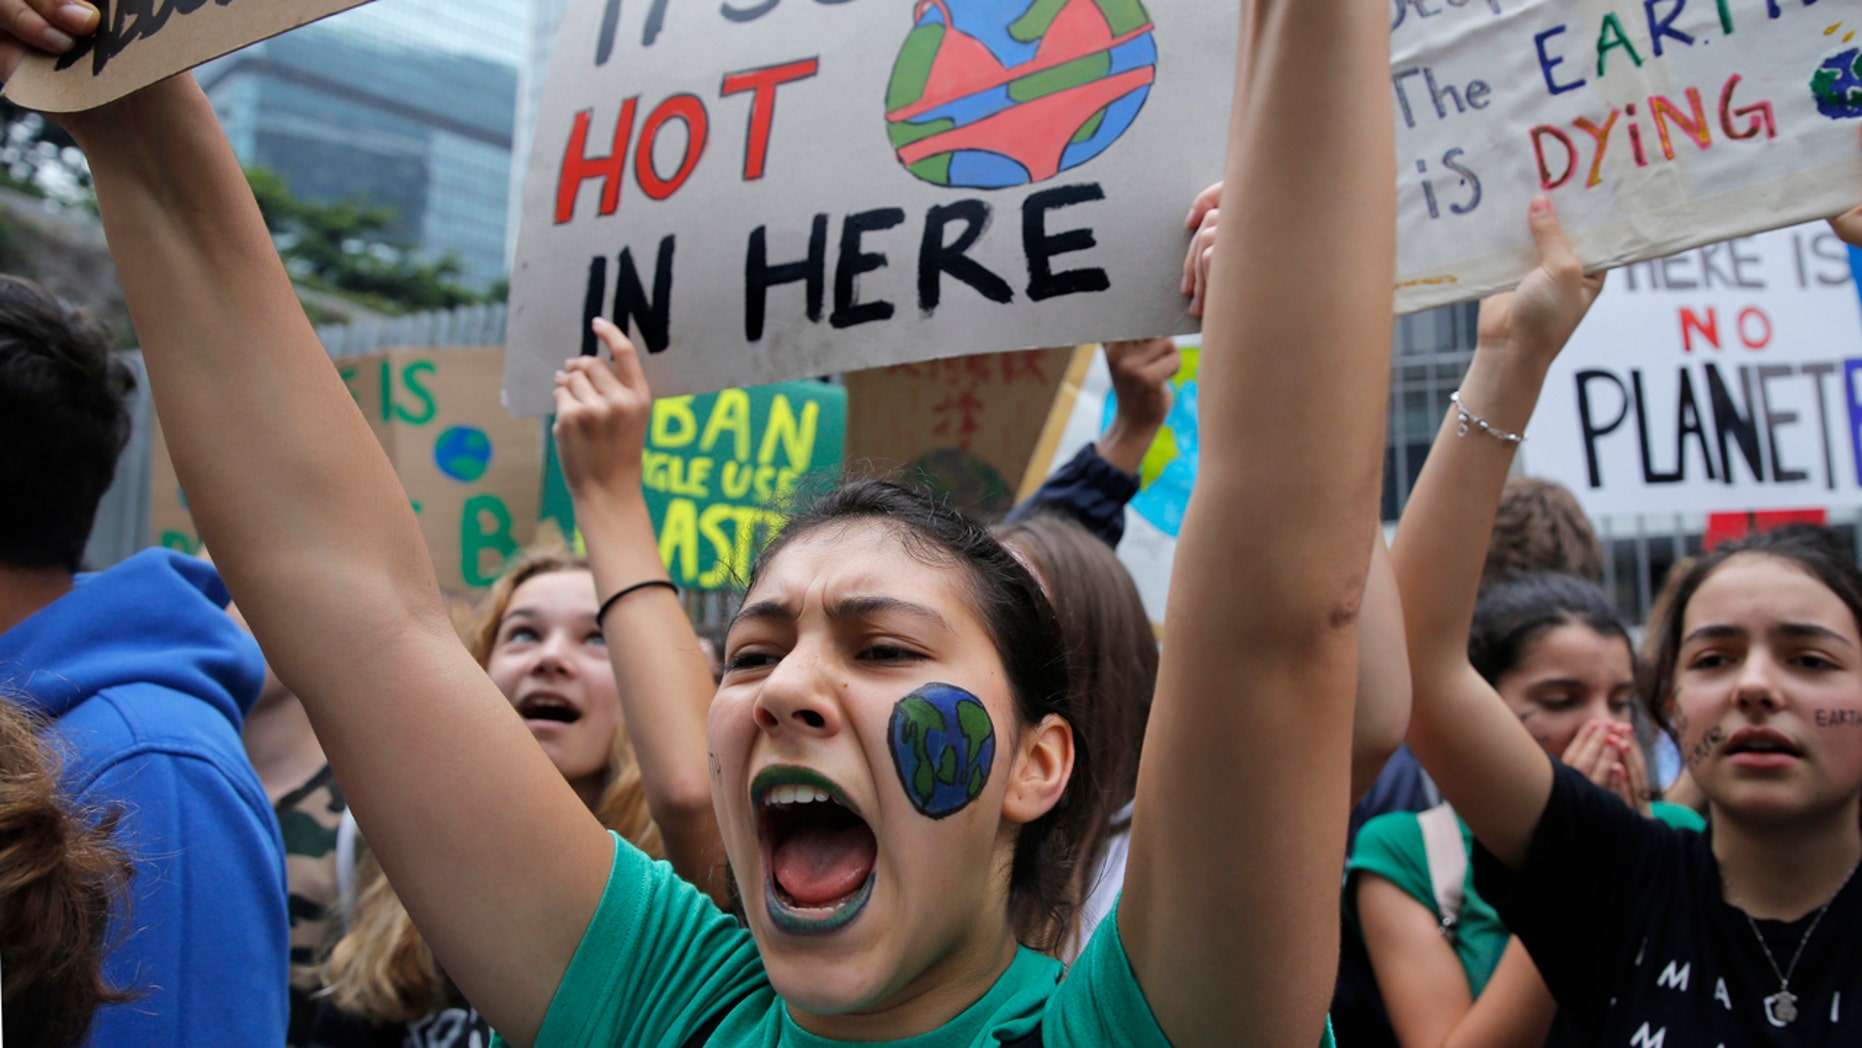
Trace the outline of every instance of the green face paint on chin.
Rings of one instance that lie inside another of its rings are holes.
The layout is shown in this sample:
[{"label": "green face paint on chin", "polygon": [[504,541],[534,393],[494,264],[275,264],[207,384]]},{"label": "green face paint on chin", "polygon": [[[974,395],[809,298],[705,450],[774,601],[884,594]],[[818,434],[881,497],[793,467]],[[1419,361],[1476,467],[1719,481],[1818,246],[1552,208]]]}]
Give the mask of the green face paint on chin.
[{"label": "green face paint on chin", "polygon": [[981,795],[988,781],[996,750],[995,728],[986,707],[975,695],[953,685],[930,682],[904,697],[895,705],[888,731],[891,753],[902,787],[916,809],[934,820],[957,813]]}]

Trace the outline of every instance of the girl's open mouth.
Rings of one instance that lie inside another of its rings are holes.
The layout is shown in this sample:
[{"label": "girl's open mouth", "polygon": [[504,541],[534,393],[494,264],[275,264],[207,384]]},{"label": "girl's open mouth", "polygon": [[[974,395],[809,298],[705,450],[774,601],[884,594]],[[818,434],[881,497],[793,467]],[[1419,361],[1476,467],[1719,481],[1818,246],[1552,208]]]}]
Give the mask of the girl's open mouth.
[{"label": "girl's open mouth", "polygon": [[822,934],[843,928],[861,913],[874,886],[877,845],[873,832],[834,783],[815,772],[795,767],[774,767],[759,773],[751,788],[766,872],[765,897],[770,919],[780,930],[794,934]]}]

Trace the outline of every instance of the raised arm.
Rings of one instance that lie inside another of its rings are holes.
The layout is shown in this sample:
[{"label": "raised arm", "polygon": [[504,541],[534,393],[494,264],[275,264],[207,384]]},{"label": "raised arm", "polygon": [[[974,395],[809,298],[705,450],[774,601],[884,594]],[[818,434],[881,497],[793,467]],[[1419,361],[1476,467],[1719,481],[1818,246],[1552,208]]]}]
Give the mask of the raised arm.
[{"label": "raised arm", "polygon": [[[695,632],[673,589],[652,585],[623,595],[606,607],[601,622],[648,803],[675,871],[727,906],[730,889],[709,785],[706,716],[715,683]],[[569,360],[557,382],[555,436],[599,595],[605,601],[631,587],[667,576],[642,491],[642,456],[651,415],[652,397],[633,345],[609,321],[597,319],[594,329],[614,358],[613,368],[590,356]]]},{"label": "raised arm", "polygon": [[[1413,696],[1408,740],[1419,760],[1483,845],[1508,866],[1520,864],[1550,793],[1552,768],[1545,754],[1468,659],[1467,640],[1496,507],[1517,446],[1450,412],[1444,421],[1402,517],[1392,552],[1408,633]],[[1602,287],[1602,276],[1586,276],[1565,238],[1549,199],[1536,198],[1528,218],[1543,262],[1512,294],[1496,296],[1482,303],[1478,347],[1459,391],[1462,407],[1506,434],[1524,433],[1548,369]]]},{"label": "raised arm", "polygon": [[1381,524],[1376,524],[1369,571],[1365,587],[1357,640],[1357,677],[1352,719],[1350,801],[1354,805],[1368,792],[1406,736],[1411,700],[1411,683],[1401,601],[1390,556],[1383,537]]},{"label": "raised arm", "polygon": [[1118,925],[1131,962],[1165,1034],[1178,1044],[1225,1044],[1245,1028],[1250,1043],[1308,1048],[1321,1037],[1337,953],[1337,880],[1343,861],[1358,620],[1376,518],[1387,386],[1394,243],[1394,154],[1385,11],[1357,0],[1244,0],[1221,223],[1209,283],[1200,379],[1203,467],[1181,531],[1168,611],[1169,630],[1138,788],[1128,875]]},{"label": "raised arm", "polygon": [[102,218],[143,349],[168,445],[203,537],[280,677],[302,699],[368,840],[448,974],[491,1022],[518,1044],[531,1040],[603,891],[612,853],[609,839],[455,637],[429,559],[401,485],[305,318],[240,169],[197,85],[185,74],[67,122],[91,164]]},{"label": "raised arm", "polygon": [[[1352,737],[1350,797],[1354,805],[1370,790],[1405,737],[1410,703],[1410,676],[1400,600],[1381,523],[1373,520],[1371,527],[1375,535],[1358,632],[1358,661]],[[1211,264],[1215,257],[1219,223],[1221,182],[1201,194],[1187,221],[1197,229],[1185,258],[1183,291],[1191,296],[1191,313],[1200,316],[1207,294]]]}]

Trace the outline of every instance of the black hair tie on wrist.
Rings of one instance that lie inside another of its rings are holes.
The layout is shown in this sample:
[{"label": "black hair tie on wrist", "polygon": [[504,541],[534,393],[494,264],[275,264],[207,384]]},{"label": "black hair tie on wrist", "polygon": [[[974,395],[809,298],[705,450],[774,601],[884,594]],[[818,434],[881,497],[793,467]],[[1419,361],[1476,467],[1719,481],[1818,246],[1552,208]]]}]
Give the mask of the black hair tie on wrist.
[{"label": "black hair tie on wrist", "polygon": [[606,599],[599,607],[595,619],[597,626],[601,626],[607,613],[616,603],[633,593],[648,588],[663,587],[672,591],[675,596],[679,595],[680,589],[668,579],[653,579],[627,586]]}]

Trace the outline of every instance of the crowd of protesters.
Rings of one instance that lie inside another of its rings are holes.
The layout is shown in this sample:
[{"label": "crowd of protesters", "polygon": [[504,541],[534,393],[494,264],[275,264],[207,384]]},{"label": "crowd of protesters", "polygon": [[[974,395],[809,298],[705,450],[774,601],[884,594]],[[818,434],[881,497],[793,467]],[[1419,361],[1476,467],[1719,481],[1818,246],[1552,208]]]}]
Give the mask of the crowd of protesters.
[{"label": "crowd of protesters", "polygon": [[[633,346],[611,323],[593,324],[604,355],[571,359],[557,376],[555,437],[587,551],[525,550],[462,630],[441,595],[401,487],[314,335],[211,108],[186,74],[62,122],[85,151],[176,468],[214,562],[155,549],[96,574],[80,571],[91,523],[128,435],[130,380],[88,321],[27,281],[0,279],[0,1009],[13,1044],[64,1046],[907,1045],[918,1048],[1135,1045],[1862,1045],[1862,570],[1831,531],[1797,525],[1720,546],[1677,568],[1638,646],[1599,585],[1600,546],[1568,491],[1507,476],[1548,368],[1597,296],[1545,197],[1525,214],[1542,263],[1516,290],[1482,303],[1478,348],[1391,542],[1379,523],[1395,229],[1386,11],[1374,4],[1248,0],[1226,172],[1191,208],[1185,291],[1202,317],[1200,481],[1182,525],[1163,643],[1114,550],[1180,363],[1169,339],[1106,346],[1119,406],[1113,426],[994,529],[894,483],[853,479],[800,510],[761,553],[715,656],[667,582],[639,481],[652,397]],[[90,5],[0,0],[0,65],[96,29]],[[1861,209],[1832,220],[1839,237],[1862,246]]]}]

